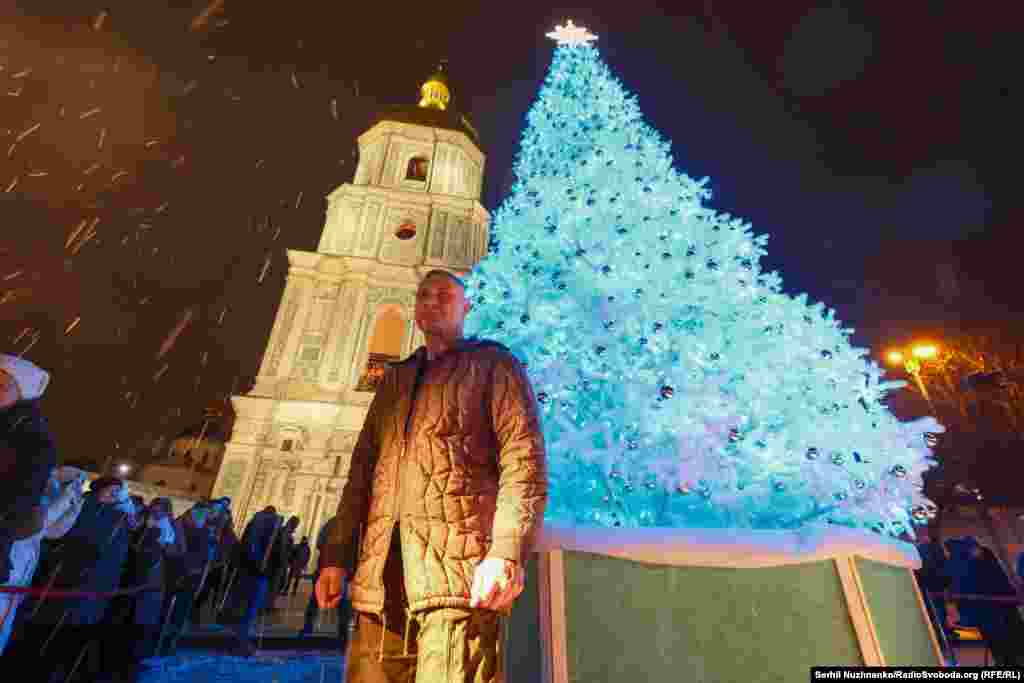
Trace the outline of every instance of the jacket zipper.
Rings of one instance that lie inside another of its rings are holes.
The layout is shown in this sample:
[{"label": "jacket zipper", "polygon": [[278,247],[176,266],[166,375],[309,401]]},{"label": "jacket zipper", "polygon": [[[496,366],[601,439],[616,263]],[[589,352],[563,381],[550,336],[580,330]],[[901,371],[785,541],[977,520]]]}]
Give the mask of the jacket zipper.
[{"label": "jacket zipper", "polygon": [[[388,534],[388,552],[390,552],[390,545],[393,539],[395,524],[399,525],[399,534],[401,535],[400,527],[401,507],[401,469],[408,450],[409,434],[409,429],[423,375],[425,374],[425,363],[420,359],[417,366],[417,371],[408,412],[405,421],[403,431],[402,449],[400,458],[395,467],[394,492],[395,501],[393,509],[393,524]],[[383,587],[383,575],[387,557],[386,555],[378,577],[379,582]],[[383,604],[378,615],[383,618],[384,608]],[[401,542],[397,552],[401,553]]]}]

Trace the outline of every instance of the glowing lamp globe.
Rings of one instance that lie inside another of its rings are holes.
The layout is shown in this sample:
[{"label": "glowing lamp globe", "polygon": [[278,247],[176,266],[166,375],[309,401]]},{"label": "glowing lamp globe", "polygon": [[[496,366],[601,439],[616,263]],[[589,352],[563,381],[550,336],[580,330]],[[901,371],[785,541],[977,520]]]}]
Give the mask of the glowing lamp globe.
[{"label": "glowing lamp globe", "polygon": [[886,359],[889,364],[896,366],[901,365],[904,361],[904,356],[902,352],[898,351],[891,351],[886,355]]},{"label": "glowing lamp globe", "polygon": [[938,348],[933,345],[921,345],[913,347],[913,355],[920,359],[927,359],[934,358],[938,353]]}]

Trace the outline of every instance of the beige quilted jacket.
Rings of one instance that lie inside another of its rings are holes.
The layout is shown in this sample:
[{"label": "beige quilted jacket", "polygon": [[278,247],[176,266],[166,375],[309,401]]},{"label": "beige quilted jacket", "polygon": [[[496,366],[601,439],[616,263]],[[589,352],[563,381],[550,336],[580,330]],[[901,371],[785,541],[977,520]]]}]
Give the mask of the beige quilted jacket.
[{"label": "beige quilted jacket", "polygon": [[352,605],[357,611],[381,613],[384,603],[384,566],[395,525],[399,527],[405,591],[412,612],[439,607],[467,607],[475,566],[487,556],[521,561],[542,521],[547,498],[547,476],[544,445],[534,395],[523,367],[506,348],[492,341],[464,340],[450,352],[428,363],[425,348],[391,367],[376,393],[353,454],[349,477],[342,494],[335,524],[324,549],[324,567],[347,567],[356,549],[347,547],[357,528],[364,528],[351,588]]}]

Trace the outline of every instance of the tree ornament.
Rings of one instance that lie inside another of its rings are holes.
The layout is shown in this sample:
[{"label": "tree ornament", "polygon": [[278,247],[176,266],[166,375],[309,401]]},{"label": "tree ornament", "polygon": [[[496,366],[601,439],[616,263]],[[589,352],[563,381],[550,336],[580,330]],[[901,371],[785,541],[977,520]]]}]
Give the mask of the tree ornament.
[{"label": "tree ornament", "polygon": [[842,453],[834,452],[831,456],[831,462],[835,465],[840,466],[845,463],[845,458]]},{"label": "tree ornament", "polygon": [[663,399],[667,399],[671,398],[674,394],[674,387],[667,385],[661,387],[660,394]]},{"label": "tree ornament", "polygon": [[901,478],[905,478],[907,474],[906,468],[901,465],[897,464],[891,468],[890,472],[894,477]]},{"label": "tree ornament", "polygon": [[807,449],[806,454],[806,459],[810,461],[815,461],[819,456],[819,449],[812,447]]}]

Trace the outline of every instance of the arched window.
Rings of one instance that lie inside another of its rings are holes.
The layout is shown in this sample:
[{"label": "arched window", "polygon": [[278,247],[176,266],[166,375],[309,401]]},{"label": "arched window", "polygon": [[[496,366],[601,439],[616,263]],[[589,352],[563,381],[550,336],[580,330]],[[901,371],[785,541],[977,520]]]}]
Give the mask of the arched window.
[{"label": "arched window", "polygon": [[429,165],[427,158],[421,156],[417,156],[410,159],[407,166],[406,180],[412,180],[424,182],[427,180]]},{"label": "arched window", "polygon": [[356,386],[356,391],[373,392],[382,380],[388,363],[397,361],[401,359],[407,327],[407,323],[398,306],[389,306],[378,313],[372,335],[369,339],[367,364]]}]

